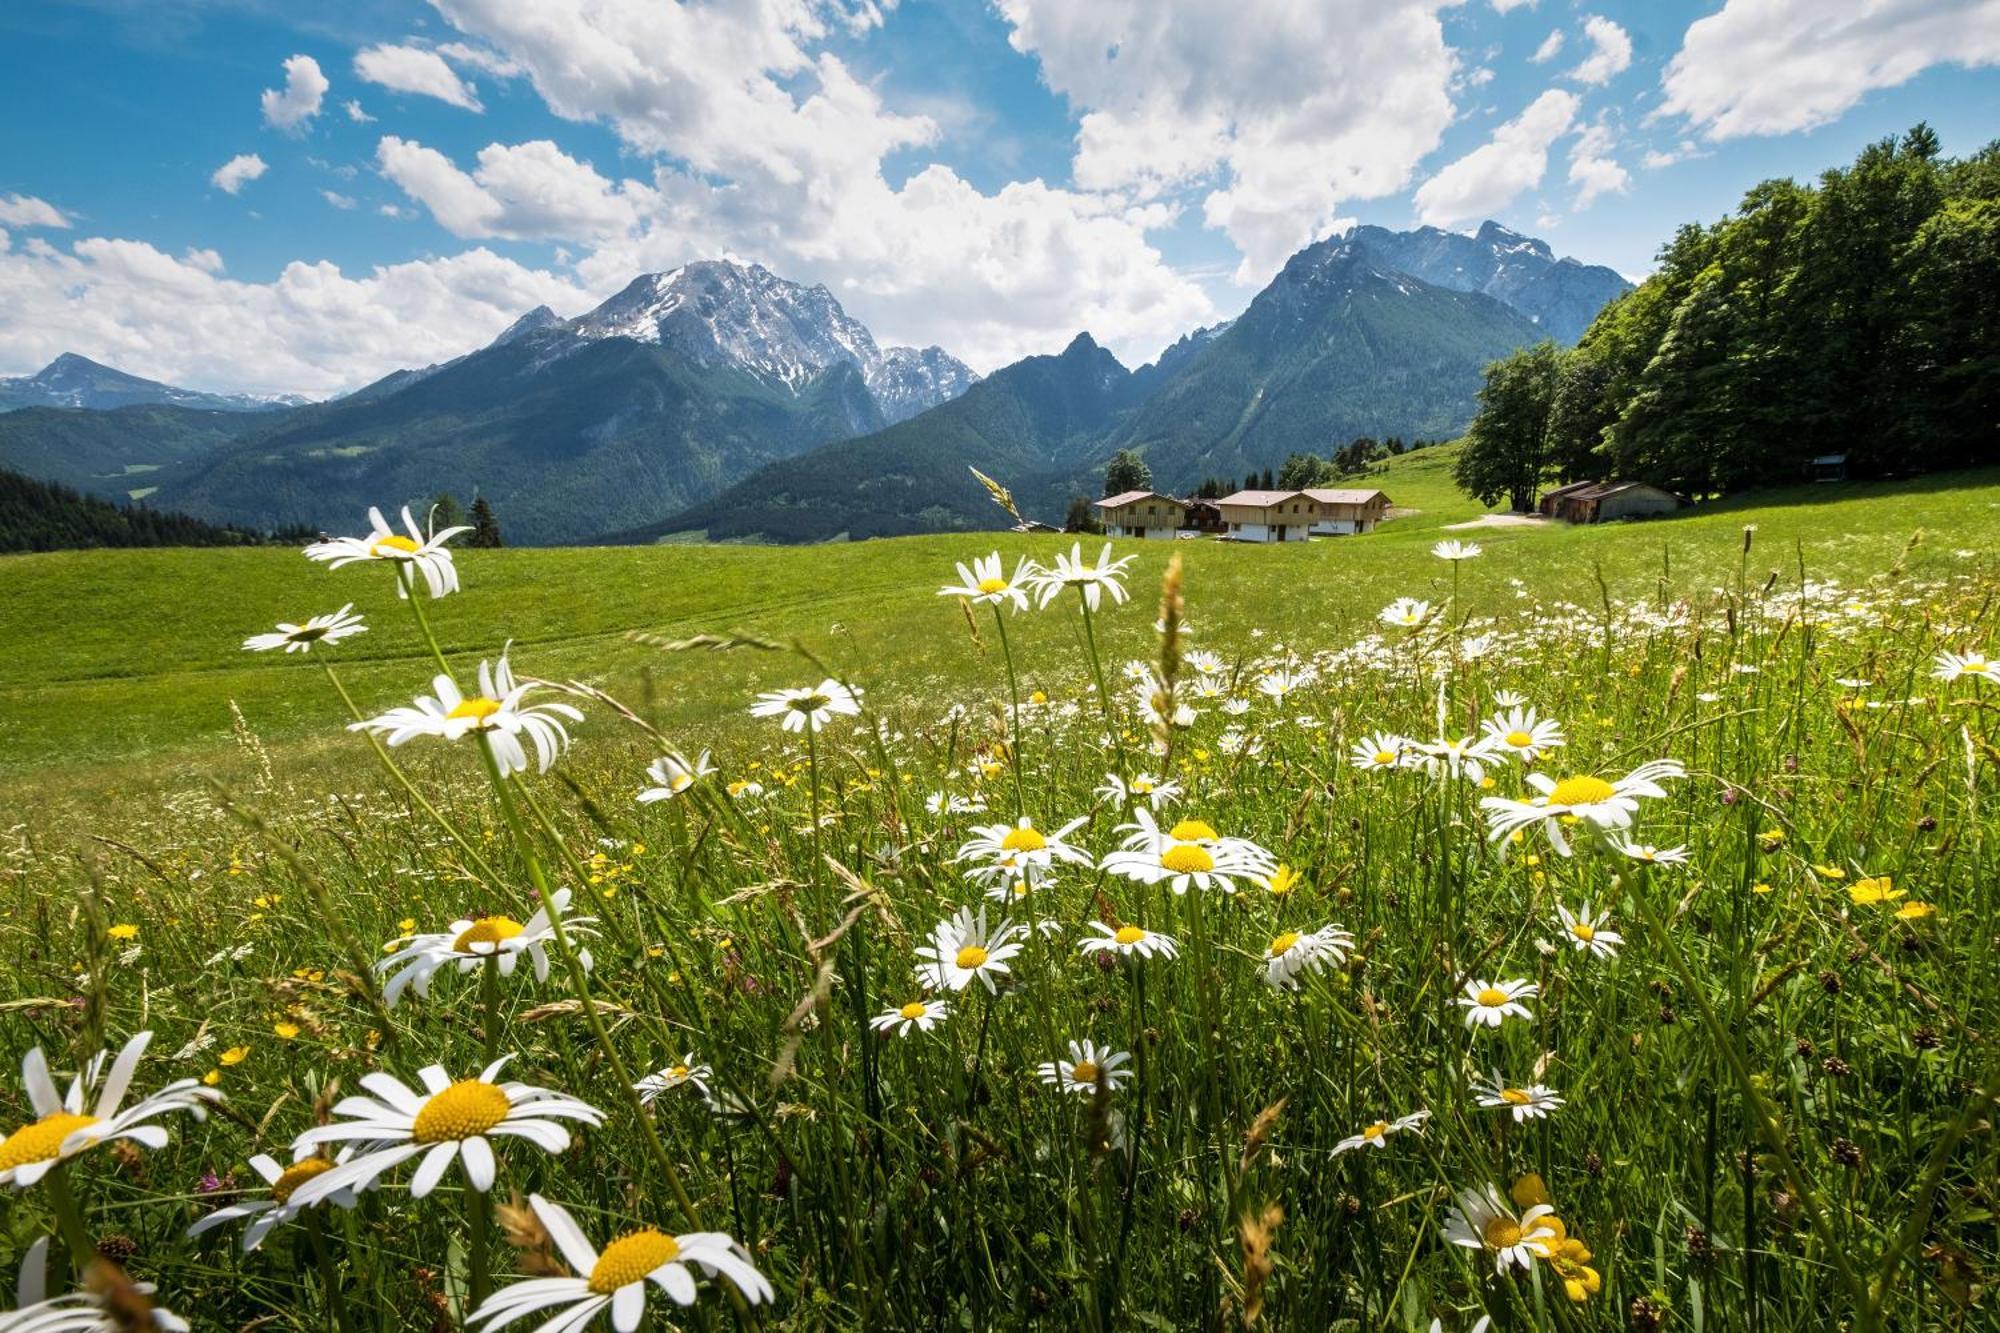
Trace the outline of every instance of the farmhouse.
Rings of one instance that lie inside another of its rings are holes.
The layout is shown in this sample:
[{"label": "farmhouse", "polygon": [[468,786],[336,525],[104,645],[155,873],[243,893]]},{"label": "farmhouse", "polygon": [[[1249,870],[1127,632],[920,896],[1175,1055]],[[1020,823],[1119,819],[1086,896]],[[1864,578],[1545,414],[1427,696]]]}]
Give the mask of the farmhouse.
[{"label": "farmhouse", "polygon": [[1541,514],[1573,523],[1595,523],[1618,519],[1651,516],[1671,512],[1683,506],[1687,501],[1674,493],[1645,483],[1609,479],[1572,483],[1547,492],[1539,499],[1538,510]]},{"label": "farmhouse", "polygon": [[1369,532],[1386,513],[1390,499],[1380,490],[1315,488],[1300,490],[1242,490],[1222,498],[1217,505],[1228,536],[1238,540],[1258,542],[1303,541],[1314,535],[1342,535]]},{"label": "farmhouse", "polygon": [[1178,499],[1150,491],[1129,491],[1094,502],[1107,535],[1143,539],[1174,539],[1186,513],[1186,505]]}]

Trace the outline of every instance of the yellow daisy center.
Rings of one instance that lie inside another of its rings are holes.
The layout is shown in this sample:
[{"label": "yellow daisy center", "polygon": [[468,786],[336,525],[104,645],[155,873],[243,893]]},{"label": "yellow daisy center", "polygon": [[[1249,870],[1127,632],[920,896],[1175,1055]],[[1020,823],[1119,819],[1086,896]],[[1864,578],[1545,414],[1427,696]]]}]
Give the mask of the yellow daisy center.
[{"label": "yellow daisy center", "polygon": [[414,1143],[433,1143],[465,1139],[482,1135],[505,1119],[511,1109],[507,1094],[496,1085],[477,1079],[458,1081],[429,1099],[415,1117],[412,1132]]},{"label": "yellow daisy center", "polygon": [[1300,932],[1288,931],[1279,935],[1272,940],[1269,946],[1269,956],[1275,958],[1283,955],[1296,945],[1300,938]]},{"label": "yellow daisy center", "polygon": [[1144,795],[1149,794],[1154,790],[1155,785],[1152,780],[1145,778],[1136,778],[1130,785],[1130,791],[1136,794]]},{"label": "yellow daisy center", "polygon": [[1169,836],[1176,840],[1185,842],[1200,841],[1216,841],[1220,836],[1212,826],[1202,820],[1183,820],[1175,825],[1169,832]]},{"label": "yellow daisy center", "polygon": [[899,1013],[903,1019],[913,1021],[924,1017],[927,1012],[927,1006],[922,1002],[914,1001],[901,1006]]},{"label": "yellow daisy center", "polygon": [[1001,841],[1001,847],[1006,850],[1021,852],[1034,852],[1044,850],[1048,844],[1046,838],[1036,830],[1030,827],[1016,827],[1008,832]]},{"label": "yellow daisy center", "polygon": [[1519,749],[1529,747],[1532,743],[1532,737],[1528,732],[1518,729],[1508,732],[1504,738],[1506,744],[1513,748]]},{"label": "yellow daisy center", "polygon": [[388,552],[397,552],[405,555],[417,553],[420,549],[419,543],[406,536],[391,534],[377,538],[371,545],[370,550],[371,555],[381,556]]},{"label": "yellow daisy center", "polygon": [[1387,1122],[1375,1122],[1362,1130],[1362,1137],[1372,1140],[1380,1140],[1385,1138],[1389,1128]]},{"label": "yellow daisy center", "polygon": [[457,953],[496,952],[495,948],[479,949],[475,946],[495,946],[524,932],[524,926],[506,916],[493,916],[478,919],[454,939],[452,949]]},{"label": "yellow daisy center", "polygon": [[1005,579],[996,577],[989,577],[978,582],[977,587],[978,591],[984,594],[993,594],[1006,589],[1009,585]]},{"label": "yellow daisy center", "polygon": [[1611,784],[1600,778],[1589,776],[1579,776],[1565,779],[1557,784],[1549,794],[1548,801],[1551,806],[1576,807],[1596,804],[1611,800],[1616,794]]},{"label": "yellow daisy center", "polygon": [[286,1204],[297,1189],[312,1178],[332,1168],[334,1164],[330,1159],[315,1157],[305,1159],[285,1169],[271,1187],[272,1198],[280,1205]]},{"label": "yellow daisy center", "polygon": [[447,719],[470,719],[476,721],[483,721],[502,707],[500,701],[481,696],[464,699],[446,714]]},{"label": "yellow daisy center", "polygon": [[1508,1104],[1516,1106],[1526,1105],[1532,1102],[1532,1096],[1525,1091],[1509,1088],[1504,1088],[1499,1091],[1500,1098]]},{"label": "yellow daisy center", "polygon": [[1204,873],[1214,870],[1215,862],[1209,852],[1200,846],[1192,843],[1180,843],[1166,850],[1161,857],[1161,864],[1164,869],[1178,874]]},{"label": "yellow daisy center", "polygon": [[955,959],[955,965],[962,970],[975,970],[983,966],[988,960],[988,951],[982,946],[970,945],[959,949]]},{"label": "yellow daisy center", "polygon": [[1379,749],[1374,756],[1374,761],[1377,765],[1386,766],[1393,765],[1397,760],[1397,755],[1395,751],[1388,749]]},{"label": "yellow daisy center", "polygon": [[1593,941],[1597,933],[1594,927],[1589,922],[1577,921],[1571,925],[1570,929],[1573,936],[1582,941],[1587,942]]},{"label": "yellow daisy center", "polygon": [[1146,932],[1141,928],[1131,925],[1127,925],[1118,929],[1114,937],[1115,941],[1120,945],[1128,947],[1137,943],[1144,939]]},{"label": "yellow daisy center", "polygon": [[1495,1250],[1509,1249],[1520,1243],[1522,1232],[1518,1223],[1505,1215],[1497,1215],[1487,1220],[1482,1229],[1482,1238],[1488,1247]]},{"label": "yellow daisy center", "polygon": [[1496,987],[1489,986],[1481,990],[1476,997],[1478,1003],[1483,1007],[1492,1008],[1503,1006],[1510,1002],[1510,997],[1506,991]]},{"label": "yellow daisy center", "polygon": [[1083,1060],[1073,1063],[1071,1070],[1071,1077],[1074,1082],[1094,1084],[1099,1074],[1099,1067],[1094,1061]]},{"label": "yellow daisy center", "polygon": [[675,1064],[668,1069],[669,1077],[675,1080],[685,1080],[690,1076],[691,1070],[687,1064]]},{"label": "yellow daisy center", "polygon": [[28,1164],[52,1160],[58,1156],[62,1143],[74,1132],[98,1122],[98,1117],[62,1112],[56,1112],[21,1127],[0,1141],[0,1170],[9,1170]]},{"label": "yellow daisy center", "polygon": [[588,1280],[589,1291],[598,1295],[608,1295],[625,1286],[644,1280],[648,1274],[679,1257],[680,1247],[676,1239],[654,1228],[646,1228],[620,1236],[605,1247],[592,1267]]}]

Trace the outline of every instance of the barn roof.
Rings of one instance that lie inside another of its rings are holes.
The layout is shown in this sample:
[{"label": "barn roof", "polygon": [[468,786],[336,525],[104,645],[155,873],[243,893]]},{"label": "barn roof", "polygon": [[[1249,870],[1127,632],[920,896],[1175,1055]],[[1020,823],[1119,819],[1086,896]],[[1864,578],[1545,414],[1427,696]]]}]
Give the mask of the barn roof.
[{"label": "barn roof", "polygon": [[1323,504],[1365,505],[1377,497],[1387,498],[1383,492],[1377,489],[1331,488],[1307,488],[1302,493]]},{"label": "barn roof", "polygon": [[1148,490],[1133,490],[1110,496],[1094,502],[1094,507],[1109,508],[1117,508],[1141,499],[1155,498],[1178,504],[1182,502],[1171,496]]}]

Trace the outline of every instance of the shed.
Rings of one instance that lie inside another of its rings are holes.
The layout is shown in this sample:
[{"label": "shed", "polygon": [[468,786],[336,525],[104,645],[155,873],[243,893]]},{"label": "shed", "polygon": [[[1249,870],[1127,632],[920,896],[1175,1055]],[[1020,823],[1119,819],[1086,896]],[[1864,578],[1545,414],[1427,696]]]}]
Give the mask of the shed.
[{"label": "shed", "polygon": [[1812,459],[1810,465],[1810,474],[1815,481],[1831,481],[1844,480],[1847,475],[1848,455],[1844,452],[1819,455]]},{"label": "shed", "polygon": [[1538,508],[1541,513],[1573,523],[1596,523],[1617,519],[1647,517],[1674,511],[1688,503],[1682,496],[1647,483],[1609,479],[1603,481],[1575,483],[1550,491],[1542,496]]}]

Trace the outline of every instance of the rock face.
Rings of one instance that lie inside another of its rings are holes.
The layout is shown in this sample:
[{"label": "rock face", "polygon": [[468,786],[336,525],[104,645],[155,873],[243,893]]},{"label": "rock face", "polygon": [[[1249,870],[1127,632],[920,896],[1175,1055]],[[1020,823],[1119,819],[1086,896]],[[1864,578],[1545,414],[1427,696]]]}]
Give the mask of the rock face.
[{"label": "rock face", "polygon": [[1557,257],[1545,241],[1521,235],[1489,220],[1472,236],[1425,226],[1402,233],[1373,226],[1356,227],[1345,239],[1379,267],[1401,272],[1449,290],[1482,292],[1524,314],[1560,343],[1574,343],[1606,303],[1632,286],[1613,269]]},{"label": "rock face", "polygon": [[266,411],[307,402],[296,395],[269,397],[241,394],[221,394],[185,389],[132,375],[74,353],[63,353],[34,375],[0,379],[0,412],[39,407],[103,409],[158,404],[227,411]]},{"label": "rock face", "polygon": [[977,378],[964,364],[940,348],[880,347],[867,327],[849,316],[824,285],[807,286],[776,276],[760,265],[718,260],[693,263],[670,272],[642,275],[600,306],[574,320],[552,325],[584,339],[623,337],[671,348],[700,366],[730,365],[795,390],[841,362],[856,366],[889,422],[903,420],[960,394]]}]

